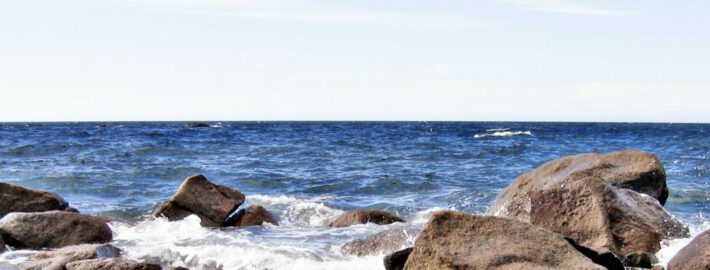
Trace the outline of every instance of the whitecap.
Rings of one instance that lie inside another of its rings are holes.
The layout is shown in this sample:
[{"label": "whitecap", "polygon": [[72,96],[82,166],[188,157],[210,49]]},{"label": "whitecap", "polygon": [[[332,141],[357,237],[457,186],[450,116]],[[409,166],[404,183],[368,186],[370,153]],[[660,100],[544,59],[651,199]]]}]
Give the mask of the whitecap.
[{"label": "whitecap", "polygon": [[474,138],[497,137],[508,137],[522,135],[533,136],[532,132],[530,131],[498,131],[491,133],[476,134],[475,133]]}]

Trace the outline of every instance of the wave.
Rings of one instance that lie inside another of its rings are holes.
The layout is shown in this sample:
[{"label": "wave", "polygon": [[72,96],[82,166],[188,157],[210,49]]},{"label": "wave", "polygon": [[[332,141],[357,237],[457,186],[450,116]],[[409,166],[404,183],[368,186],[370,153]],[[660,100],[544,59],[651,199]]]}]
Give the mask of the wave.
[{"label": "wave", "polygon": [[530,131],[496,131],[492,133],[475,134],[474,137],[475,138],[496,137],[506,137],[522,135],[533,136],[532,132]]},{"label": "wave", "polygon": [[667,268],[667,265],[674,256],[684,247],[688,244],[697,236],[703,232],[710,229],[710,221],[701,212],[687,220],[680,220],[689,227],[691,237],[671,240],[667,240],[662,242],[661,250],[656,253],[659,262],[662,266]]},{"label": "wave", "polygon": [[492,129],[488,129],[485,131],[490,132],[494,132],[507,131],[510,129],[508,128],[494,128]]}]

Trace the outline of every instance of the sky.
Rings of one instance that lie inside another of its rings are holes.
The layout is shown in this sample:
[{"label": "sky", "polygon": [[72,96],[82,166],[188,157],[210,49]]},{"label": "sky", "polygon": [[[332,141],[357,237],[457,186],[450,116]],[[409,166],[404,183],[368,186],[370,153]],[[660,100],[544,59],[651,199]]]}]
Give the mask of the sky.
[{"label": "sky", "polygon": [[461,1],[345,0],[333,1],[211,0],[0,0],[0,121],[319,120],[514,121],[710,122],[710,1],[502,0]]}]

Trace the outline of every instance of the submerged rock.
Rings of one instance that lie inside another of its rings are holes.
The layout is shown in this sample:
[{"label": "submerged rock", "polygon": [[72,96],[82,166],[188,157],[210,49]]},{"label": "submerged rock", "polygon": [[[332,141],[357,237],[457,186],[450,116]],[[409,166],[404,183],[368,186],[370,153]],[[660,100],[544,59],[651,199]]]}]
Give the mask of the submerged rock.
[{"label": "submerged rock", "polygon": [[669,270],[673,270],[710,269],[710,230],[707,230],[698,235],[686,246],[681,249],[670,261],[667,268]]},{"label": "submerged rock", "polygon": [[114,258],[110,259],[98,259],[84,260],[72,262],[67,264],[66,267],[67,270],[90,270],[88,269],[97,270],[162,270],[161,266],[157,264],[145,263],[131,261]]},{"label": "submerged rock", "polygon": [[601,270],[606,268],[595,263],[589,258],[579,252],[560,235],[532,225],[518,221],[504,218],[487,216],[474,216],[462,213],[450,211],[443,211],[432,214],[426,226],[419,235],[404,268],[409,270],[422,269],[577,269],[596,269]]},{"label": "submerged rock", "polygon": [[211,182],[203,175],[194,175],[186,179],[169,201],[164,203],[154,211],[153,215],[157,217],[165,217],[172,221],[176,220],[180,220],[190,215],[194,214],[200,217],[202,226],[209,227],[219,227],[226,221],[227,217],[243,203],[245,199],[244,195],[238,191],[223,185],[218,185]]},{"label": "submerged rock", "polygon": [[97,217],[84,215],[72,212],[56,211],[47,211],[49,212],[27,213],[10,213],[0,220],[0,233],[8,245],[19,248],[41,249],[44,248],[58,248],[73,245],[92,243],[105,243],[112,240],[112,232],[104,219]]},{"label": "submerged rock", "polygon": [[120,250],[112,245],[106,244],[84,244],[82,245],[70,246],[55,250],[42,252],[34,256],[32,261],[20,264],[20,267],[24,270],[64,270],[66,265],[70,262],[82,260],[102,258],[115,258],[120,256]]},{"label": "submerged rock", "polygon": [[187,124],[184,126],[187,128],[202,128],[209,127],[209,124],[202,122],[191,122]]},{"label": "submerged rock", "polygon": [[251,205],[246,209],[242,209],[238,211],[235,215],[225,222],[225,226],[243,227],[246,226],[260,226],[264,223],[269,223],[273,225],[278,225],[278,223],[268,211],[263,207],[259,205]]},{"label": "submerged rock", "polygon": [[329,224],[329,227],[346,227],[359,224],[373,223],[381,225],[394,223],[397,222],[406,222],[398,216],[384,211],[378,210],[355,210],[357,211],[352,211],[342,214]]},{"label": "submerged rock", "polygon": [[631,150],[603,154],[590,153],[574,156],[565,157],[551,161],[533,170],[519,176],[503,191],[497,196],[491,205],[489,213],[494,215],[513,218],[526,222],[530,221],[530,192],[543,190],[560,186],[586,177],[596,177],[616,187],[628,189],[648,195],[657,200],[662,206],[665,202],[669,193],[666,183],[666,176],[665,171],[659,159],[654,155],[649,153]]},{"label": "submerged rock", "polygon": [[364,238],[351,241],[345,244],[341,247],[341,251],[344,255],[365,256],[369,256],[390,253],[405,248],[413,246],[414,240],[421,230],[416,228],[408,227],[402,227],[398,228],[393,228],[368,236]]},{"label": "submerged rock", "polygon": [[0,182],[0,218],[11,212],[40,212],[56,210],[66,210],[70,205],[60,196],[57,193],[39,190],[29,189],[16,185]]},{"label": "submerged rock", "polygon": [[597,250],[609,250],[619,258],[624,258],[628,266],[633,266],[637,262],[647,265],[640,257],[626,259],[630,254],[645,253],[656,253],[660,248],[660,242],[665,239],[688,237],[688,229],[664,210],[657,200],[630,190],[616,188],[605,181],[596,177],[587,177],[573,182],[539,191],[530,192],[531,209],[530,218],[531,223],[561,234],[570,238],[580,245]]},{"label": "submerged rock", "polygon": [[410,247],[405,249],[392,253],[384,257],[383,262],[386,270],[400,270],[404,269],[405,264],[407,260],[413,249],[414,248]]}]

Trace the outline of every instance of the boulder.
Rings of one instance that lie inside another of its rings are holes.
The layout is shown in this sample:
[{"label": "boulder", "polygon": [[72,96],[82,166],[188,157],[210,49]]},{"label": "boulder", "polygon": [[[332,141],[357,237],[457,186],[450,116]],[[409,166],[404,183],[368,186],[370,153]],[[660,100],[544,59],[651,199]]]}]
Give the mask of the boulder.
[{"label": "boulder", "polygon": [[204,128],[209,127],[209,124],[202,122],[191,122],[187,124],[184,126],[187,128]]},{"label": "boulder", "polygon": [[395,222],[405,222],[404,220],[397,216],[384,211],[378,210],[356,210],[342,214],[329,224],[329,227],[347,227],[353,225],[360,224],[373,223],[381,225],[394,223]]},{"label": "boulder", "polygon": [[194,175],[186,179],[169,201],[164,203],[153,212],[154,216],[159,217],[165,217],[172,221],[182,219],[190,215],[195,214],[201,218],[201,224],[206,227],[218,227],[222,225],[230,214],[235,210],[243,203],[245,198],[243,194],[238,191],[223,185],[218,185],[211,182],[203,175]]},{"label": "boulder", "polygon": [[534,224],[563,235],[570,238],[580,245],[596,250],[607,250],[627,262],[626,266],[634,266],[634,261],[641,262],[642,257],[627,258],[628,255],[642,253],[656,253],[660,248],[660,242],[665,239],[687,237],[688,229],[666,212],[656,199],[650,197],[631,190],[617,188],[602,179],[595,177],[588,177],[544,190],[531,192],[530,197],[531,205],[530,222]]},{"label": "boulder", "polygon": [[405,249],[392,253],[384,257],[383,262],[386,270],[403,270],[406,262],[413,249],[414,248],[410,247]]},{"label": "boulder", "polygon": [[539,227],[511,219],[489,216],[475,216],[453,211],[442,211],[432,214],[427,224],[416,240],[413,250],[409,256],[404,269],[414,270],[419,269],[571,269],[596,269],[601,270],[606,268],[595,263],[589,258],[579,252],[562,236]]},{"label": "boulder", "polygon": [[231,217],[225,223],[226,226],[242,227],[247,226],[260,226],[264,223],[269,223],[273,225],[278,225],[278,223],[268,211],[263,207],[259,205],[252,205],[245,209],[241,209],[235,214]]},{"label": "boulder", "polygon": [[687,245],[680,250],[670,261],[667,266],[668,270],[710,269],[710,230],[707,230],[698,235]]},{"label": "boulder", "polygon": [[49,212],[26,213],[10,213],[0,220],[0,234],[8,245],[19,248],[41,249],[44,248],[58,248],[73,245],[92,243],[105,243],[112,240],[112,232],[104,219],[99,217],[89,216],[71,212],[57,211],[47,211]]},{"label": "boulder", "polygon": [[114,258],[110,259],[98,259],[84,260],[72,262],[67,264],[66,267],[67,270],[162,270],[161,266],[158,264],[144,263],[131,261]]},{"label": "boulder", "polygon": [[370,256],[390,253],[405,248],[413,246],[414,240],[421,230],[413,227],[399,227],[397,228],[393,228],[368,236],[364,238],[351,241],[345,244],[341,247],[341,251],[344,255],[365,256]]},{"label": "boulder", "polygon": [[20,186],[0,182],[0,218],[11,212],[40,212],[56,210],[66,210],[69,205],[63,198],[56,193],[25,188]]},{"label": "boulder", "polygon": [[565,157],[551,161],[537,168],[518,177],[496,197],[489,209],[489,214],[517,219],[525,222],[529,222],[530,204],[529,192],[538,191],[560,186],[587,177],[597,177],[614,186],[631,190],[648,195],[658,200],[662,206],[665,202],[669,193],[667,188],[665,171],[659,159],[654,155],[649,153],[631,150],[603,154],[590,153],[574,156]]},{"label": "boulder", "polygon": [[117,248],[108,244],[81,244],[83,245],[70,246],[55,250],[42,252],[35,255],[31,261],[20,264],[20,268],[24,270],[64,270],[67,263],[75,261],[100,258],[115,258],[120,256],[120,250]]}]

